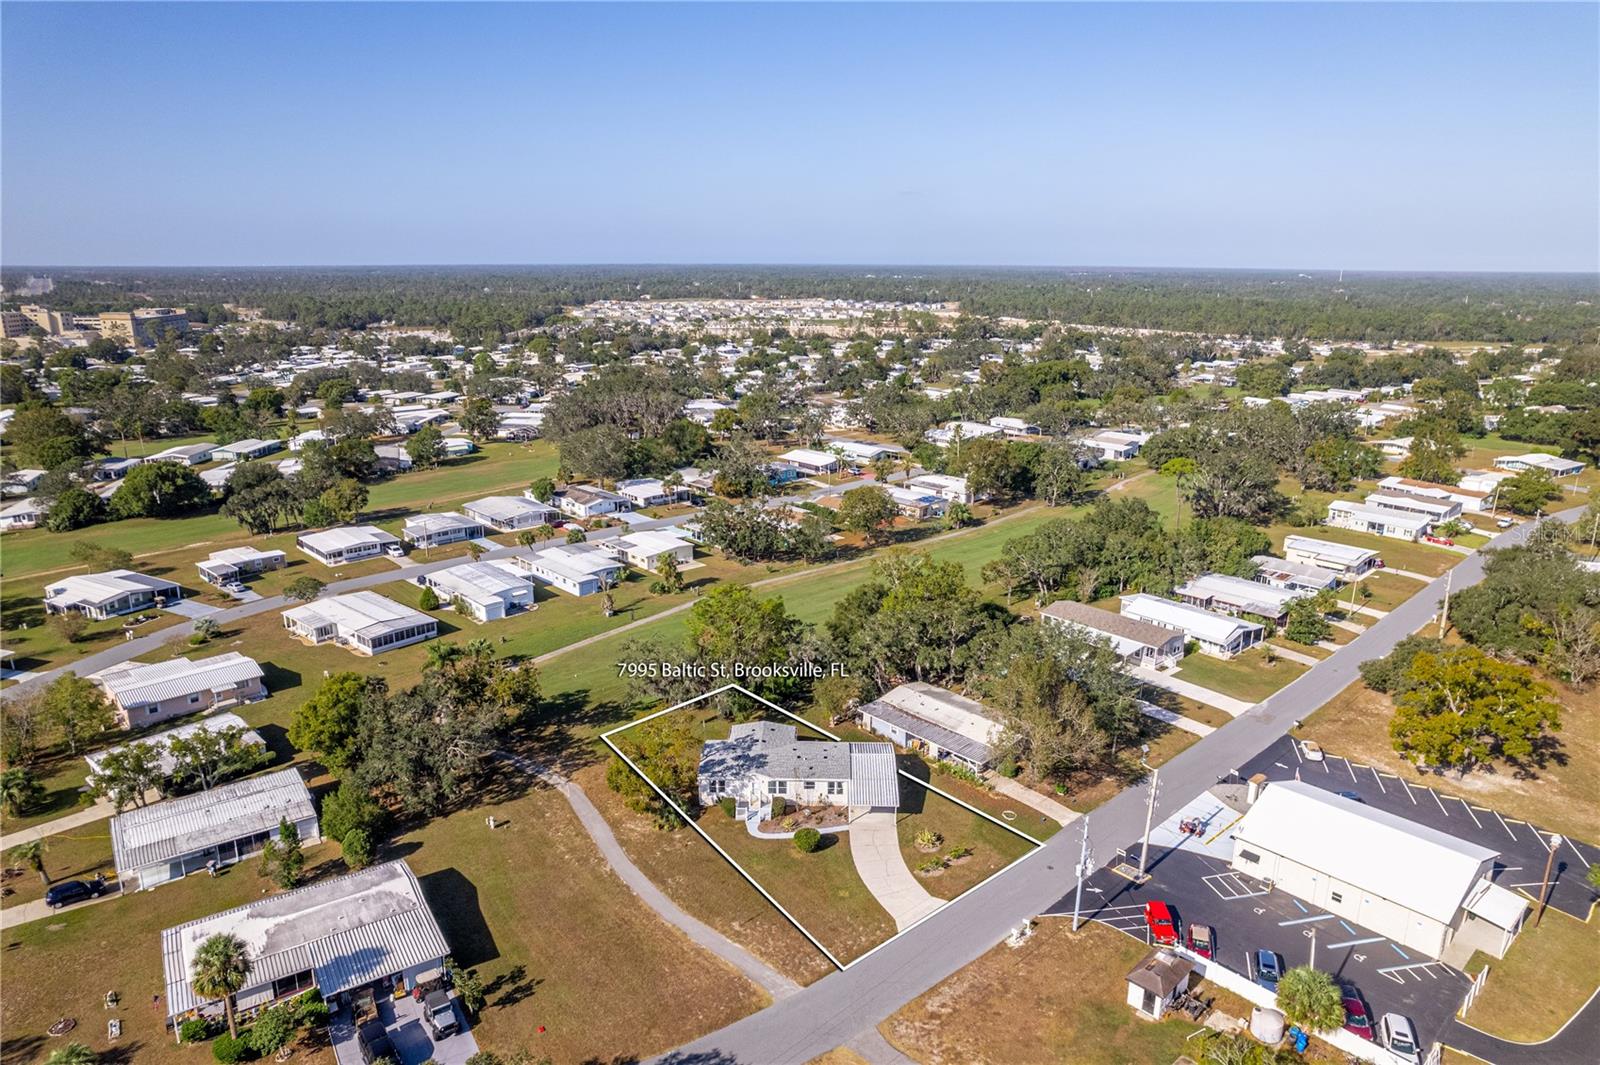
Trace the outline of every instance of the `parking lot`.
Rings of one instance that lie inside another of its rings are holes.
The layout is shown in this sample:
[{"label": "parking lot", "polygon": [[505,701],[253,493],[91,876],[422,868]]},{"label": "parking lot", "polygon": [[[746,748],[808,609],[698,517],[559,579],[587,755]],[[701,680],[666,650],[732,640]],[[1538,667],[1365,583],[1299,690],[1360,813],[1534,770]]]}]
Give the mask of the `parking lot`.
[{"label": "parking lot", "polygon": [[[1238,770],[1242,780],[1260,772],[1270,780],[1296,779],[1326,790],[1353,794],[1366,804],[1501,853],[1495,882],[1536,901],[1543,887],[1550,835],[1527,823],[1378,771],[1370,766],[1327,752],[1320,762],[1306,759],[1297,741],[1285,736]],[[1600,861],[1600,846],[1563,837],[1553,866],[1550,905],[1584,920],[1598,896],[1585,882],[1587,865]]]},{"label": "parking lot", "polygon": [[[1196,816],[1195,803],[1152,833],[1148,882],[1141,886],[1108,868],[1100,869],[1084,883],[1083,915],[1148,942],[1143,903],[1157,898],[1167,903],[1180,930],[1195,922],[1213,927],[1216,962],[1254,979],[1253,952],[1263,948],[1280,954],[1285,969],[1311,963],[1314,948],[1316,967],[1330,973],[1365,1002],[1374,1024],[1386,1012],[1402,1013],[1416,1026],[1419,1037],[1430,1044],[1443,1033],[1471,982],[1462,972],[1411,951],[1372,931],[1312,907],[1228,867],[1231,841],[1225,822],[1213,825],[1205,837],[1184,836],[1176,830],[1180,820]],[[1044,914],[1071,918],[1074,897],[1069,893]],[[1137,841],[1125,848],[1132,862],[1137,863]]]}]

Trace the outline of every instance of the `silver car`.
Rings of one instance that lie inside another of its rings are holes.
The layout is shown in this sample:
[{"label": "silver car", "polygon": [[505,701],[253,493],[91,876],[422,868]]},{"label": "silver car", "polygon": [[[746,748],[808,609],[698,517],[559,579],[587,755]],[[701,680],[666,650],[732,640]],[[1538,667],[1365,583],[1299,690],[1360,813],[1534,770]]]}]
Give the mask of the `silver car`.
[{"label": "silver car", "polygon": [[1379,1038],[1382,1045],[1392,1053],[1404,1061],[1416,1065],[1421,1062],[1421,1049],[1411,1022],[1403,1016],[1395,1013],[1385,1013],[1381,1019],[1379,1025]]}]

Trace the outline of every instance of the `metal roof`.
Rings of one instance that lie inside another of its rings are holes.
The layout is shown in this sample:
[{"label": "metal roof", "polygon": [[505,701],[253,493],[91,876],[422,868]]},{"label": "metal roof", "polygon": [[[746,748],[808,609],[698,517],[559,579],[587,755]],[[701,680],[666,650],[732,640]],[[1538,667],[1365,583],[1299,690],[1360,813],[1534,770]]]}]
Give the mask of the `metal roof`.
[{"label": "metal roof", "polygon": [[1110,637],[1117,653],[1125,655],[1143,647],[1160,649],[1176,638],[1181,639],[1183,633],[1172,628],[1117,614],[1085,604],[1067,600],[1062,600],[1050,604],[1041,611],[1042,616],[1076,628],[1085,629]]},{"label": "metal roof", "polygon": [[240,738],[245,743],[264,745],[264,740],[236,713],[222,712],[174,728],[142,737],[136,740],[85,754],[91,774],[99,772],[101,765],[107,756],[138,745],[148,745],[158,749],[160,771],[167,776],[175,770],[175,761],[171,755],[169,745],[172,739],[187,737],[203,732],[219,732],[236,728],[242,730]]},{"label": "metal roof", "polygon": [[282,616],[312,629],[328,624],[334,625],[342,635],[391,631],[414,625],[435,622],[431,616],[403,605],[370,590],[361,590],[320,600],[284,611]]},{"label": "metal roof", "polygon": [[400,539],[387,531],[370,525],[330,528],[324,531],[303,534],[297,538],[297,544],[303,548],[313,549],[319,553],[326,553],[363,545],[397,543]]},{"label": "metal roof", "polygon": [[1263,626],[1240,618],[1225,616],[1202,608],[1160,597],[1141,593],[1122,597],[1121,608],[1123,614],[1141,620],[1178,629],[1196,638],[1220,644],[1226,644],[1242,631],[1263,630]]},{"label": "metal roof", "polygon": [[985,763],[993,758],[993,750],[990,745],[967,737],[912,713],[900,709],[880,699],[861,706],[860,712],[901,728],[909,735],[918,737],[943,749],[957,753],[976,762]]},{"label": "metal roof", "polygon": [[89,678],[99,682],[122,707],[158,702],[195,693],[231,688],[241,682],[264,677],[263,670],[255,660],[237,652],[229,652],[208,658],[191,660],[179,658],[153,664],[129,663],[91,674]]},{"label": "metal roof", "polygon": [[885,693],[878,702],[982,745],[991,745],[1001,732],[1001,724],[990,716],[981,703],[946,689],[923,682],[907,682]]},{"label": "metal roof", "polygon": [[850,800],[852,805],[861,806],[899,808],[898,770],[892,745],[887,743],[850,743]]},{"label": "metal roof", "polygon": [[1298,535],[1285,536],[1284,551],[1298,551],[1320,558],[1325,558],[1342,566],[1357,565],[1378,555],[1377,551],[1343,543]]},{"label": "metal roof", "polygon": [[1259,848],[1319,871],[1442,923],[1450,923],[1498,852],[1299,781],[1278,781],[1268,785],[1235,828],[1236,847]]},{"label": "metal roof", "polygon": [[485,602],[497,600],[508,601],[532,595],[532,587],[528,579],[509,570],[497,562],[469,562],[427,574],[425,579],[449,597],[460,595],[471,601]]},{"label": "metal roof", "polygon": [[161,935],[169,1018],[206,1004],[190,985],[192,961],[197,948],[212,934],[234,934],[244,942],[252,964],[251,987],[312,970],[322,995],[329,997],[403,970],[442,960],[450,949],[411,869],[402,861],[393,861],[270,897],[165,930]]},{"label": "metal roof", "polygon": [[117,870],[132,870],[193,853],[223,842],[276,828],[283,819],[293,823],[315,817],[317,808],[297,770],[291,768],[232,782],[205,791],[137,808],[111,818],[110,828]]},{"label": "metal roof", "polygon": [[160,592],[180,587],[174,582],[149,576],[125,569],[118,569],[95,574],[70,576],[47,586],[47,597],[54,605],[63,603],[97,605],[112,601],[130,593],[144,591]]},{"label": "metal roof", "polygon": [[555,509],[546,504],[537,502],[521,496],[490,496],[467,503],[462,507],[465,512],[491,522],[508,521],[530,516],[542,516],[550,514]]}]

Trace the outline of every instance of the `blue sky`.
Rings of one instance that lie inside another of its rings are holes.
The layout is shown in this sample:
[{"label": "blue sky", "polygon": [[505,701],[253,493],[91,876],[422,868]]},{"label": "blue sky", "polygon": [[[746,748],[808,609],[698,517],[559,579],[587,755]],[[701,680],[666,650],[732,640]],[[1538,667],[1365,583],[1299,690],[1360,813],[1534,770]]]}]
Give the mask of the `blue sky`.
[{"label": "blue sky", "polygon": [[1600,6],[1587,5],[746,5],[6,4],[0,10],[0,255],[13,264],[221,264],[698,262],[1024,264],[1479,270],[1600,269]]}]

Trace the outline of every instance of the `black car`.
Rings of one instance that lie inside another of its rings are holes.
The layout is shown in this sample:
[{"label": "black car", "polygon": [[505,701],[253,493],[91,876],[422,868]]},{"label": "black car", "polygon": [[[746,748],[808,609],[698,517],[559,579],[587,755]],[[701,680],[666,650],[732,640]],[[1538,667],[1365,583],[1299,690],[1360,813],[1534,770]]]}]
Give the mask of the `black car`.
[{"label": "black car", "polygon": [[57,909],[103,895],[108,889],[102,877],[97,877],[89,881],[75,880],[61,882],[51,886],[46,892],[44,900],[49,907]]},{"label": "black car", "polygon": [[397,1062],[401,1059],[396,1055],[384,1025],[381,1021],[373,1020],[362,1024],[358,1030],[358,1041],[363,1061],[370,1065],[381,1060]]}]

